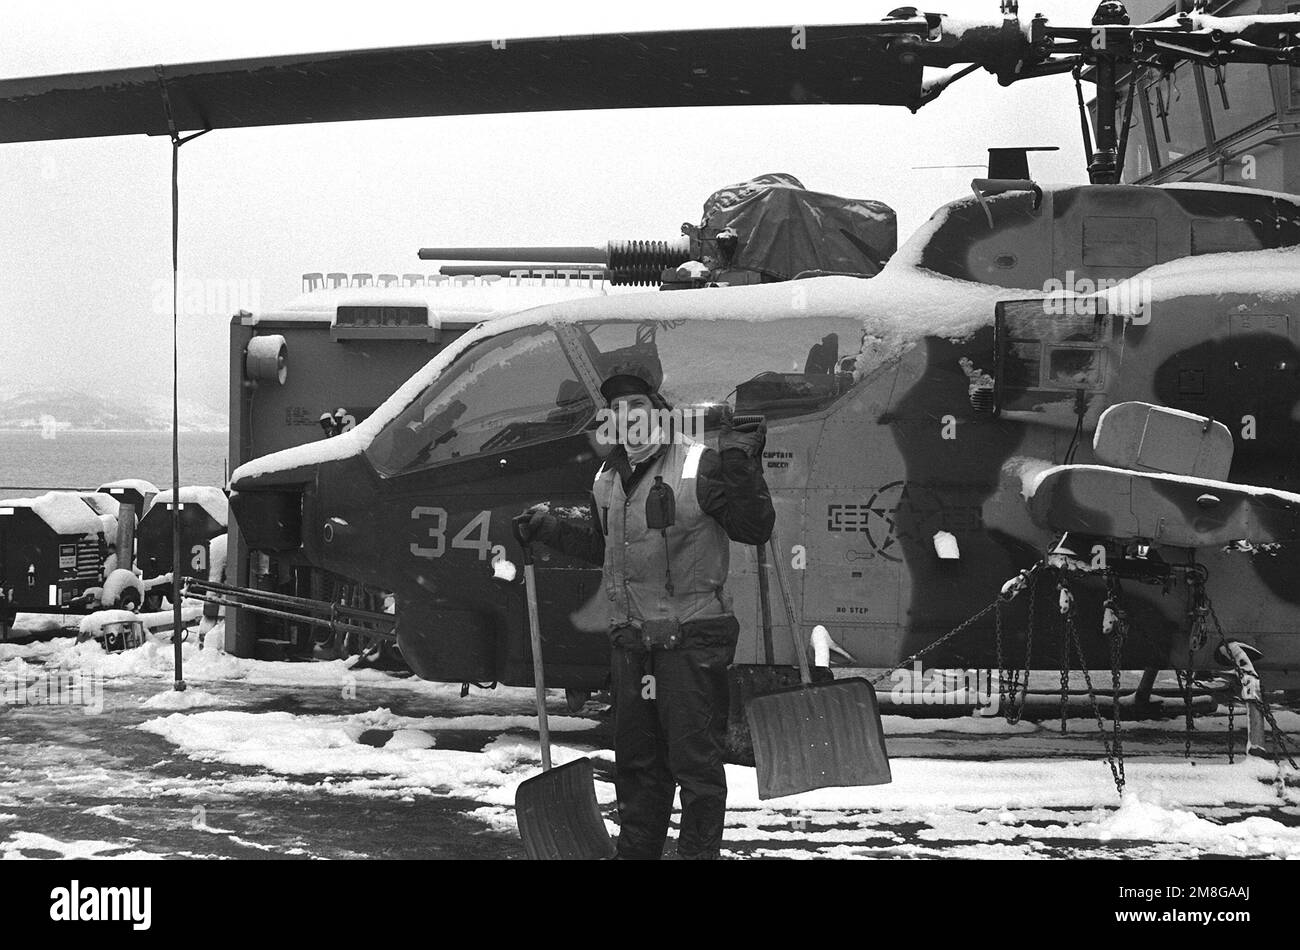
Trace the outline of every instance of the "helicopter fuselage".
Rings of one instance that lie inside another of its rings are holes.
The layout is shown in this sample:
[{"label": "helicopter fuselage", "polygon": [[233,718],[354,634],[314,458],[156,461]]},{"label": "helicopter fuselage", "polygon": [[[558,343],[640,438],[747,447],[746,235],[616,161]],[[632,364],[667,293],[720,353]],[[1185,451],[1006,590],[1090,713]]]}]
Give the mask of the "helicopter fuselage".
[{"label": "helicopter fuselage", "polygon": [[[396,594],[398,643],[407,662],[423,678],[456,682],[531,683],[523,586],[504,563],[519,561],[509,519],[539,502],[569,518],[590,519],[590,484],[610,446],[600,437],[598,382],[614,363],[631,355],[657,359],[667,400],[712,424],[722,403],[769,419],[764,471],[777,509],[775,565],[793,600],[798,640],[821,624],[861,667],[895,666],[990,605],[1008,579],[1042,561],[1062,532],[1035,520],[1026,501],[1035,473],[1064,462],[1097,463],[1091,439],[1105,408],[1134,401],[1222,420],[1234,435],[1231,482],[1281,491],[1281,524],[1262,545],[1168,544],[1121,530],[1106,510],[1085,518],[1088,552],[1100,549],[1109,573],[1074,578],[1081,648],[1091,668],[1218,668],[1213,641],[1189,648],[1190,565],[1196,565],[1228,634],[1262,651],[1259,667],[1293,671],[1300,662],[1297,520],[1284,501],[1297,486],[1300,406],[1300,207],[1284,197],[1230,189],[1085,186],[1041,190],[1027,187],[946,206],[874,279],[827,277],[778,284],[629,295],[546,306],[475,329],[433,361],[326,459],[270,456],[234,472],[232,505],[253,546],[258,532],[241,517],[277,494],[302,512],[299,558]],[[538,573],[548,681],[553,686],[597,688],[606,678],[607,599],[599,570],[550,551],[539,553]],[[925,656],[934,667],[1060,666],[1062,630],[1056,584],[1039,584]],[[762,634],[754,551],[733,545],[729,587],[742,628],[737,663],[793,662],[792,637],[779,602],[769,651]],[[1118,585],[1131,632],[1121,645],[1101,632],[1102,602]],[[1176,497],[1187,530],[1213,540],[1213,514]],[[833,336],[838,349],[830,367],[809,357]]]}]

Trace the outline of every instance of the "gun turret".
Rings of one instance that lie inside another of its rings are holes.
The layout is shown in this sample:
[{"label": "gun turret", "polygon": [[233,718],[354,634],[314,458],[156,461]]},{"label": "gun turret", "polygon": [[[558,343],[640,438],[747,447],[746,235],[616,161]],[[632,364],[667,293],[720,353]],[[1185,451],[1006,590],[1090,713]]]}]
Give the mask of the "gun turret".
[{"label": "gun turret", "polygon": [[832,274],[867,278],[877,274],[897,248],[896,216],[884,203],[863,199],[849,199],[808,190],[791,174],[771,173],[721,189],[707,199],[700,225],[682,224],[682,236],[668,241],[611,241],[603,246],[431,247],[419,249],[420,259],[447,262],[439,270],[447,276],[541,277],[568,280],[601,277],[612,285],[655,287],[666,290],[769,282]]},{"label": "gun turret", "polygon": [[446,267],[442,273],[511,275],[516,272],[556,272],[556,276],[564,276],[561,271],[584,277],[597,271],[613,286],[657,286],[662,283],[664,270],[672,270],[689,259],[690,247],[688,239],[679,238],[669,241],[610,241],[605,246],[513,247],[441,247],[421,248],[418,256],[423,260],[477,262],[471,265]]}]

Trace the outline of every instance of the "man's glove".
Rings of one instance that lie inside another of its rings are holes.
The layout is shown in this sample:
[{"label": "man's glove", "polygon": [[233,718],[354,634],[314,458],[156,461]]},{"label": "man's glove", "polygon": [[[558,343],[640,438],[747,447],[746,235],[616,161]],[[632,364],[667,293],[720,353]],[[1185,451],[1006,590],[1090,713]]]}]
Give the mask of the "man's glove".
[{"label": "man's glove", "polygon": [[553,537],[558,525],[558,519],[540,508],[535,508],[518,515],[512,519],[512,529],[515,537],[525,546],[539,540],[545,542],[548,538]]},{"label": "man's glove", "polygon": [[740,449],[750,458],[761,458],[765,446],[767,427],[763,416],[746,416],[742,415],[724,420],[718,439],[718,450],[721,455],[730,449]]}]

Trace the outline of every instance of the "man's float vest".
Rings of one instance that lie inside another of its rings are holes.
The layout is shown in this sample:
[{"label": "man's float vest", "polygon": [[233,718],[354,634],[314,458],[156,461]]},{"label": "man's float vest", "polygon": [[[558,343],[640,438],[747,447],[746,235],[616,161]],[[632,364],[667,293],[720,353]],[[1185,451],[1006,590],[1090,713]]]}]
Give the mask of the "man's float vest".
[{"label": "man's float vest", "polygon": [[[729,567],[729,540],[722,526],[698,506],[697,475],[706,445],[685,438],[667,446],[634,485],[631,496],[626,496],[618,473],[604,465],[596,475],[593,491],[605,537],[604,582],[611,607],[610,628],[629,625],[639,628],[646,620],[674,619],[681,622],[729,617],[732,613],[732,599],[723,590]],[[667,529],[666,551],[662,532],[646,527],[646,498],[658,475],[675,494],[676,522]],[[666,566],[671,568],[672,594],[666,588]]]}]

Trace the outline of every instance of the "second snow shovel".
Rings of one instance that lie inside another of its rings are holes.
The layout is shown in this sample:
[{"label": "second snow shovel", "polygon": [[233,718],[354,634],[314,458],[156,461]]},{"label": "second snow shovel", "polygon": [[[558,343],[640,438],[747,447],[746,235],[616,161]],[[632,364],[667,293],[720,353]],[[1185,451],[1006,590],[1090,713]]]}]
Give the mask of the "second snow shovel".
[{"label": "second snow shovel", "polygon": [[552,767],[537,600],[534,561],[531,546],[516,529],[516,537],[523,549],[526,596],[533,661],[537,711],[543,773],[519,784],[516,792],[515,807],[518,827],[527,857],[534,860],[586,860],[611,858],[615,850],[596,800],[593,764],[589,758],[583,757],[558,767]]},{"label": "second snow shovel", "polygon": [[[769,541],[776,580],[784,605],[800,674],[801,686],[752,698],[745,709],[753,742],[760,800],[765,800],[827,787],[879,785],[892,780],[875,690],[864,678],[850,678],[814,685],[804,648],[800,641],[792,603],[782,575],[781,556],[774,537]],[[765,569],[760,556],[760,570]]]}]

